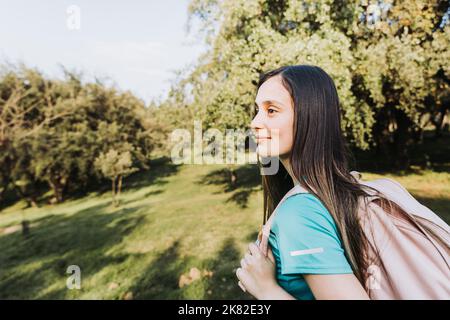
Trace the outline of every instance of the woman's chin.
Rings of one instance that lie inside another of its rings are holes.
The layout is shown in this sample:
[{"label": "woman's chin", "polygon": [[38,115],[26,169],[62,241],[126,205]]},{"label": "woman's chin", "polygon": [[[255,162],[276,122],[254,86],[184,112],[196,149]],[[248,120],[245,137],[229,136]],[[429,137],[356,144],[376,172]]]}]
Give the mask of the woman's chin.
[{"label": "woman's chin", "polygon": [[261,157],[273,157],[278,155],[274,154],[264,146],[258,146],[256,149],[256,153]]},{"label": "woman's chin", "polygon": [[280,153],[280,144],[278,140],[272,138],[268,140],[264,139],[263,139],[257,143],[256,152],[260,157],[277,157]]}]

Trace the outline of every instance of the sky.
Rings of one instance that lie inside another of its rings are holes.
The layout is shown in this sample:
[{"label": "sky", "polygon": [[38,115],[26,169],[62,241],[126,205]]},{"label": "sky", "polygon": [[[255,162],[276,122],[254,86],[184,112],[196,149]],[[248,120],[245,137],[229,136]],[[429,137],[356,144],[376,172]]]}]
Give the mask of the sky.
[{"label": "sky", "polygon": [[12,1],[0,0],[0,64],[7,62],[14,63],[22,62],[31,67],[36,67],[49,77],[62,77],[61,65],[70,70],[81,71],[86,75],[87,81],[96,77],[103,79],[111,79],[121,90],[129,90],[147,102],[153,99],[159,100],[166,97],[171,83],[176,77],[174,71],[182,69],[195,62],[200,55],[206,48],[195,32],[187,33],[187,11],[189,0],[139,0],[119,1],[93,0],[89,1],[73,0],[47,0],[33,1],[16,0]]}]

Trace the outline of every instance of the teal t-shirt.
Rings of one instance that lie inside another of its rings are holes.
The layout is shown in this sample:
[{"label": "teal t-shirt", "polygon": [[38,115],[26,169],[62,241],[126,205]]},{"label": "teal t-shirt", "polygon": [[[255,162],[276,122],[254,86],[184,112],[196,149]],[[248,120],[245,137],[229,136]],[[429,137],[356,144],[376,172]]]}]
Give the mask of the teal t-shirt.
[{"label": "teal t-shirt", "polygon": [[324,205],[313,195],[306,192],[288,197],[279,207],[273,221],[269,239],[269,243],[272,249],[276,263],[276,274],[278,283],[288,292],[295,297],[302,300],[315,299],[302,274],[344,274],[353,272],[345,256],[344,251],[338,236],[337,228],[331,215]]}]

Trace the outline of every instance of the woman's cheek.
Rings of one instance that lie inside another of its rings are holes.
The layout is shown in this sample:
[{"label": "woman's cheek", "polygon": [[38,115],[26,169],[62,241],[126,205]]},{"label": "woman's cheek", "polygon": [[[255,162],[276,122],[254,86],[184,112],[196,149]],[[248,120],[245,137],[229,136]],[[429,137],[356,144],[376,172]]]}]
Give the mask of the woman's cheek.
[{"label": "woman's cheek", "polygon": [[281,132],[278,141],[279,139],[279,153],[280,155],[287,154],[291,151],[292,147],[292,137],[289,133],[285,132]]}]

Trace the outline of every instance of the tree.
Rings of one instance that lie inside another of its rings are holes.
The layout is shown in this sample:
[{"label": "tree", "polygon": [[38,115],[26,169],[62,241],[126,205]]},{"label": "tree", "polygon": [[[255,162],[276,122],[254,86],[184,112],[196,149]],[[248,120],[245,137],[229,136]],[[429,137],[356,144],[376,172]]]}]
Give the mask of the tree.
[{"label": "tree", "polygon": [[1,179],[3,192],[11,184],[20,196],[26,199],[29,205],[37,206],[36,199],[39,180],[32,165],[32,141],[48,123],[67,116],[71,110],[59,110],[48,104],[49,84],[39,72],[21,66],[17,68],[4,68],[0,75],[0,144],[2,172]]},{"label": "tree", "polygon": [[354,29],[350,37],[354,46],[354,53],[357,63],[354,75],[353,93],[358,100],[363,101],[373,110],[375,122],[372,131],[373,140],[377,148],[398,168],[408,167],[409,163],[408,148],[422,142],[424,128],[431,122],[435,127],[437,135],[441,130],[444,117],[450,105],[450,70],[448,62],[450,58],[450,27],[448,23],[449,5],[448,1],[385,1],[381,2],[364,3],[362,15],[364,24]]},{"label": "tree", "polygon": [[116,206],[119,204],[119,199],[122,187],[122,179],[128,175],[138,170],[132,166],[131,154],[130,151],[126,151],[120,152],[113,149],[109,149],[107,153],[102,153],[96,158],[95,162],[95,166],[101,173],[105,177],[110,179],[112,183],[112,193],[113,205]]},{"label": "tree", "polygon": [[122,92],[113,87],[109,87],[100,81],[84,83],[81,75],[64,70],[64,79],[48,79],[37,70],[24,67],[4,66],[0,75],[0,163],[2,170],[0,177],[0,196],[6,193],[7,188],[14,188],[19,197],[24,198],[31,205],[37,205],[37,197],[49,188],[53,191],[54,196],[51,202],[62,202],[67,194],[94,186],[102,181],[93,165],[97,155],[111,148],[119,150],[126,144],[137,169],[147,169],[150,156],[154,146],[153,135],[149,134],[153,123],[147,123],[146,105],[129,92]]},{"label": "tree", "polygon": [[312,1],[256,0],[193,0],[190,5],[190,20],[200,19],[209,49],[200,59],[195,69],[180,86],[187,88],[190,84],[193,101],[190,106],[206,125],[221,129],[232,128],[248,128],[251,119],[257,80],[261,72],[283,65],[294,64],[315,64],[323,68],[335,80],[343,113],[342,126],[345,134],[353,145],[363,150],[375,147],[387,156],[400,168],[408,165],[407,147],[419,142],[427,120],[440,130],[444,116],[449,108],[449,91],[450,26],[448,22],[449,6],[448,1],[431,0],[427,1],[367,1],[349,2],[333,0]]}]

